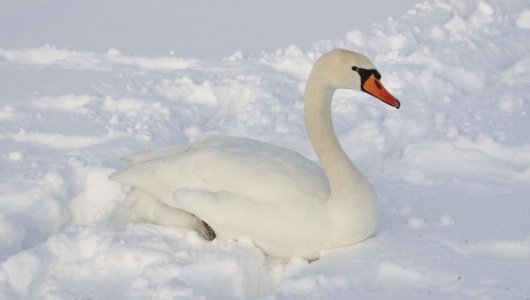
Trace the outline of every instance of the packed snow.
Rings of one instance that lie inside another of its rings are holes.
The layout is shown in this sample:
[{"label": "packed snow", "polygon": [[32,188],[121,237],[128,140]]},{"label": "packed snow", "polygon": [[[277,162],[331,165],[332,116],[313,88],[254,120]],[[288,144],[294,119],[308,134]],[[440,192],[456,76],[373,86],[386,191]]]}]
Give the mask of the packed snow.
[{"label": "packed snow", "polygon": [[[311,47],[295,46],[249,55],[239,51],[218,60],[205,60],[192,56],[130,54],[111,45],[104,51],[46,43],[32,46],[0,46],[0,299],[427,299],[530,299],[530,96],[530,3],[526,0],[431,0],[414,5],[409,11],[363,29],[351,29],[342,39],[318,41]],[[346,152],[372,182],[378,194],[382,212],[380,227],[375,237],[353,246],[324,251],[318,261],[310,262],[296,257],[288,261],[269,258],[249,240],[204,240],[196,233],[184,229],[125,221],[120,211],[129,189],[109,180],[107,175],[124,166],[121,156],[152,148],[186,144],[207,135],[221,134],[252,138],[298,151],[311,159],[316,159],[305,132],[302,110],[303,87],[312,64],[322,53],[337,47],[359,51],[370,57],[381,73],[383,83],[403,104],[398,111],[364,94],[347,91],[336,92],[333,109],[335,129]]]}]

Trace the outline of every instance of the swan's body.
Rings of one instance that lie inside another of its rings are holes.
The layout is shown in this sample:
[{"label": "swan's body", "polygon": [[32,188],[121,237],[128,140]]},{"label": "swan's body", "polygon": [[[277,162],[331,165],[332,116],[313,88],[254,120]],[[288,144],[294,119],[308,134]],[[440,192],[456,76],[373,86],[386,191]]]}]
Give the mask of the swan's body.
[{"label": "swan's body", "polygon": [[196,229],[206,235],[203,221],[210,225],[218,237],[250,239],[272,257],[298,257],[317,259],[321,250],[352,244],[372,236],[377,227],[379,214],[376,196],[370,184],[355,167],[344,152],[334,134],[331,117],[331,103],[333,92],[339,88],[362,89],[399,108],[399,103],[383,89],[372,92],[369,85],[379,74],[367,58],[357,53],[344,50],[335,50],[321,57],[315,64],[308,81],[305,96],[304,108],[307,131],[323,168],[299,154],[287,149],[244,138],[224,137],[208,138],[184,147],[169,147],[127,157],[131,163],[129,167],[112,175],[112,179],[136,187],[129,197],[132,218],[147,221]]}]

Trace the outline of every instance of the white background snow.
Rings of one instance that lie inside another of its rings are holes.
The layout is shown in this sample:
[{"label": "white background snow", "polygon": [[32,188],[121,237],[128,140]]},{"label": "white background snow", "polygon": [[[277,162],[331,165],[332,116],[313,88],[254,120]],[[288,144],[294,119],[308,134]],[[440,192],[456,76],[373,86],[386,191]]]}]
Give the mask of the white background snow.
[{"label": "white background snow", "polygon": [[[346,1],[327,2],[315,1],[234,1],[230,5],[216,1],[5,1],[0,1],[0,299],[495,299],[530,299],[530,2],[526,0],[458,0],[392,3],[377,1],[362,5]],[[195,232],[149,224],[119,222],[119,207],[129,190],[107,179],[108,174],[124,166],[119,157],[154,147],[184,144],[210,134],[244,136],[291,148],[315,160],[303,126],[302,97],[306,77],[316,57],[337,46],[365,53],[378,67],[384,84],[403,104],[398,111],[362,93],[338,91],[334,103],[335,128],[344,148],[375,186],[382,208],[381,225],[376,237],[357,245],[323,252],[320,260],[310,263],[298,258],[283,262],[268,258],[249,241],[203,241]]]}]

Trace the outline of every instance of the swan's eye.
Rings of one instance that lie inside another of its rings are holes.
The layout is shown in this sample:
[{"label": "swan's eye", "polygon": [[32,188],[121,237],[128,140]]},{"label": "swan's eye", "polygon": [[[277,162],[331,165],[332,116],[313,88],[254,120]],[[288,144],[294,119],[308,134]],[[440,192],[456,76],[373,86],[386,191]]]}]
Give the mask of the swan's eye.
[{"label": "swan's eye", "polygon": [[[352,69],[353,70],[357,72],[361,78],[361,81],[362,85],[372,76],[376,77],[375,78],[375,79],[380,80],[381,78],[381,74],[375,69],[368,69],[360,68],[356,66],[353,66]],[[382,91],[382,87],[376,82],[376,88]]]}]

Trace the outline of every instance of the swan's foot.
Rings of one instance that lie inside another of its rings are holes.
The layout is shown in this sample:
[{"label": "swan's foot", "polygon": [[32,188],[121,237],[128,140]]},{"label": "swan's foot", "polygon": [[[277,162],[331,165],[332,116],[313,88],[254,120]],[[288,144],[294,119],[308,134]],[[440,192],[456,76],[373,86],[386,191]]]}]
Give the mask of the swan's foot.
[{"label": "swan's foot", "polygon": [[200,233],[206,240],[210,241],[216,238],[216,234],[215,232],[206,222],[202,221],[201,220],[203,227],[201,231],[200,229]]}]

